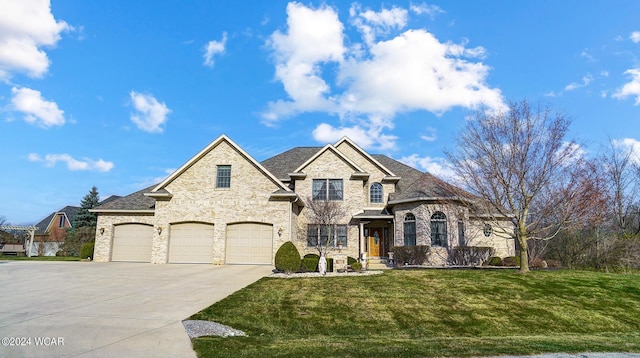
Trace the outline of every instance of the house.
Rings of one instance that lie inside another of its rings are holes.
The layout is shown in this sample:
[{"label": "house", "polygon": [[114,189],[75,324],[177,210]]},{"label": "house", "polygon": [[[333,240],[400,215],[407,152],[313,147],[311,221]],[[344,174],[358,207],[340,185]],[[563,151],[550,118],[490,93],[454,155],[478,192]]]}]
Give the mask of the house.
[{"label": "house", "polygon": [[474,209],[474,200],[468,193],[429,174],[421,172],[386,156],[369,154],[347,137],[323,147],[297,147],[261,162],[257,161],[229,138],[223,134],[190,159],[160,183],[92,209],[98,216],[94,261],[134,261],[155,263],[272,264],[275,252],[285,241],[292,241],[302,253],[316,252],[314,243],[327,234],[313,222],[309,222],[309,200],[326,200],[338,203],[346,213],[332,231],[330,240],[344,254],[360,258],[385,259],[393,246],[412,245],[431,245],[433,253],[431,264],[443,264],[449,249],[460,245],[493,246],[498,256],[513,256],[515,248],[511,230],[494,219],[488,219]]},{"label": "house", "polygon": [[[67,230],[72,227],[73,221],[80,208],[76,206],[65,206],[65,207],[50,214],[39,222],[36,226],[38,229],[35,233],[33,243],[31,250],[31,256],[55,256],[65,239]],[[113,195],[100,202],[104,204],[117,199],[121,197]]]}]

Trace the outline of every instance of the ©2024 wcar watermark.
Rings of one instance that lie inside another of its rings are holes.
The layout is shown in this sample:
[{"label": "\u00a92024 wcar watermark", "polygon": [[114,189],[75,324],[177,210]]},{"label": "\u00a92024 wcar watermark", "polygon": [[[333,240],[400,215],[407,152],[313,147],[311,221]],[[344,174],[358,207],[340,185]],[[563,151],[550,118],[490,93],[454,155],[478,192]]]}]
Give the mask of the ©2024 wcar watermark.
[{"label": "\u00a92024 wcar watermark", "polygon": [[3,337],[1,341],[2,346],[7,347],[15,347],[38,346],[64,346],[64,337],[51,337],[45,336],[43,337]]}]

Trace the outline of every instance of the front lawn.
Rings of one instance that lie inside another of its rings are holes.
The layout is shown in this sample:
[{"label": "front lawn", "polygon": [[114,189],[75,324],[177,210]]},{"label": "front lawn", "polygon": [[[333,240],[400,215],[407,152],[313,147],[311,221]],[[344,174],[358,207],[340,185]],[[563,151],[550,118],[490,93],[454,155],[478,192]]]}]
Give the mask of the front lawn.
[{"label": "front lawn", "polygon": [[193,340],[194,349],[200,357],[337,357],[396,357],[473,356],[554,352],[615,351],[640,352],[640,276],[576,271],[537,271],[524,275],[508,270],[412,270],[408,271],[388,271],[381,275],[353,277],[298,278],[290,279],[264,278],[200,312],[190,318],[216,321],[245,331],[250,337],[202,337]]},{"label": "front lawn", "polygon": [[0,260],[9,260],[32,261],[80,261],[80,257],[74,257],[52,256],[35,256],[29,257],[25,256],[7,255],[0,255]]}]

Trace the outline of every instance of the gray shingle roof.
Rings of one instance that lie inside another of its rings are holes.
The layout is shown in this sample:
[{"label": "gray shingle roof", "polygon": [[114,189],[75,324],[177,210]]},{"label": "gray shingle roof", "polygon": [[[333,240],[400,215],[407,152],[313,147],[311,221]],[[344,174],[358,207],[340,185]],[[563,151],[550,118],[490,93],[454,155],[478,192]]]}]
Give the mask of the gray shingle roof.
[{"label": "gray shingle roof", "polygon": [[45,218],[35,225],[39,228],[34,234],[45,234],[46,230],[56,214],[61,212],[65,213],[69,221],[73,222],[75,216],[80,209],[80,207],[72,206],[67,206],[57,211],[53,212]]},{"label": "gray shingle roof", "polygon": [[265,160],[260,163],[263,166],[277,178],[281,180],[289,178],[288,174],[293,172],[310,158],[323,148],[321,147],[297,147]]},{"label": "gray shingle roof", "polygon": [[93,209],[100,211],[117,210],[149,210],[155,208],[155,199],[145,196],[144,193],[150,192],[157,184],[151,186],[128,195],[105,203]]}]

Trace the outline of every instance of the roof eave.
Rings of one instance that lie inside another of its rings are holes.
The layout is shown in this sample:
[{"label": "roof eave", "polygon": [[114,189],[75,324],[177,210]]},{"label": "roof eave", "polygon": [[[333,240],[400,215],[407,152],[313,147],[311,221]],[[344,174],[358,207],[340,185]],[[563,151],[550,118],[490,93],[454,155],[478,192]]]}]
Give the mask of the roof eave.
[{"label": "roof eave", "polygon": [[155,213],[155,209],[89,209],[90,212],[99,213],[123,213],[142,214],[153,214]]}]

